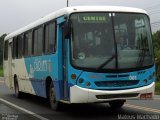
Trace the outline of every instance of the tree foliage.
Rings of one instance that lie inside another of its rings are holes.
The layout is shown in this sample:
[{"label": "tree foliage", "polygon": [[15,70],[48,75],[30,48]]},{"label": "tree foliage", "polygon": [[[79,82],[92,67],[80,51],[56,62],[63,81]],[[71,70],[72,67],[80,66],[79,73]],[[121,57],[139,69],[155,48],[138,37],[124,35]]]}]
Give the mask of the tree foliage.
[{"label": "tree foliage", "polygon": [[0,67],[2,65],[3,61],[3,53],[4,43],[4,39],[7,34],[2,34],[4,35],[0,36]]},{"label": "tree foliage", "polygon": [[156,65],[156,69],[157,73],[156,71],[157,75],[157,80],[160,80],[160,73],[159,75],[160,71],[160,30],[158,31],[157,32],[153,34],[153,43],[155,58]]}]

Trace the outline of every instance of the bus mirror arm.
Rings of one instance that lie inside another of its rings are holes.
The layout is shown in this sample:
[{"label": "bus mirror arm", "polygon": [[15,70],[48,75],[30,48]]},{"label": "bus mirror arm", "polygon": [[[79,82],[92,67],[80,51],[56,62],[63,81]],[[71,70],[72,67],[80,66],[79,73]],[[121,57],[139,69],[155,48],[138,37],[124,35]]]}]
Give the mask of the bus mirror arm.
[{"label": "bus mirror arm", "polygon": [[68,21],[64,23],[64,37],[66,38],[70,38],[71,32],[72,30],[71,25],[71,21]]}]

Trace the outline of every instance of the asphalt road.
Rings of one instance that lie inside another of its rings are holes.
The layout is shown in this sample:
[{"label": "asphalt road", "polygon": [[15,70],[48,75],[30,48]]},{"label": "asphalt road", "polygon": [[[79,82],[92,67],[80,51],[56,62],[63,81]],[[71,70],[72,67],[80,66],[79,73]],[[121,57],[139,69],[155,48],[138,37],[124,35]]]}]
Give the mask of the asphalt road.
[{"label": "asphalt road", "polygon": [[118,120],[129,119],[136,120],[134,119],[143,120],[159,120],[160,118],[160,96],[155,96],[155,100],[128,100],[124,106],[121,109],[117,110],[112,110],[107,103],[95,104],[80,104],[64,105],[62,110],[58,112],[52,111],[49,107],[45,99],[38,97],[30,95],[26,95],[26,97],[22,99],[17,99],[14,94],[14,90],[9,90],[4,84],[3,78],[0,78],[0,120],[8,120],[5,118],[12,118],[12,120],[37,120],[41,119],[50,120],[82,120],[86,119],[91,120]]}]

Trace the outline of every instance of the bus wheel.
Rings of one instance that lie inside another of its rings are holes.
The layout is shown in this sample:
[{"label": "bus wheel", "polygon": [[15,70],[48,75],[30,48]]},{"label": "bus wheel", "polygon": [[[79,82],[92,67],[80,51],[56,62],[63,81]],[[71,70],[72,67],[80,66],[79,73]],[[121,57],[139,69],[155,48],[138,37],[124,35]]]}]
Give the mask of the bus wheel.
[{"label": "bus wheel", "polygon": [[54,88],[52,84],[49,85],[48,94],[48,98],[49,104],[52,110],[58,110],[59,108],[59,104],[60,104],[57,100],[56,102],[55,92]]},{"label": "bus wheel", "polygon": [[15,92],[15,96],[18,98],[22,98],[22,94],[19,90],[18,80],[19,79],[15,78],[14,85]]},{"label": "bus wheel", "polygon": [[118,100],[116,101],[110,101],[109,104],[111,108],[115,109],[119,109],[124,105],[125,101],[126,100]]}]

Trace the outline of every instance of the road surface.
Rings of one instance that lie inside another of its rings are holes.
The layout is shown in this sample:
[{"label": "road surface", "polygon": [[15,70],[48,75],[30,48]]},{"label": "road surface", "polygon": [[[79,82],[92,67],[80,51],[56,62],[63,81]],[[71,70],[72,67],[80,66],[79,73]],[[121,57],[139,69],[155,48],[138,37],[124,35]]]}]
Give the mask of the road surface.
[{"label": "road surface", "polygon": [[107,103],[95,104],[82,104],[64,105],[64,107],[61,111],[57,112],[54,111],[50,109],[45,99],[38,97],[30,95],[26,95],[26,97],[22,99],[17,99],[14,94],[14,91],[7,88],[4,83],[3,78],[0,78],[0,119],[5,120],[7,120],[6,117],[16,118],[13,120],[29,120],[40,120],[38,119],[45,120],[85,120],[83,119],[92,120],[118,120],[129,119],[136,120],[134,119],[141,120],[159,120],[160,118],[160,96],[155,96],[155,100],[128,100],[124,106],[119,110],[112,110]]}]

